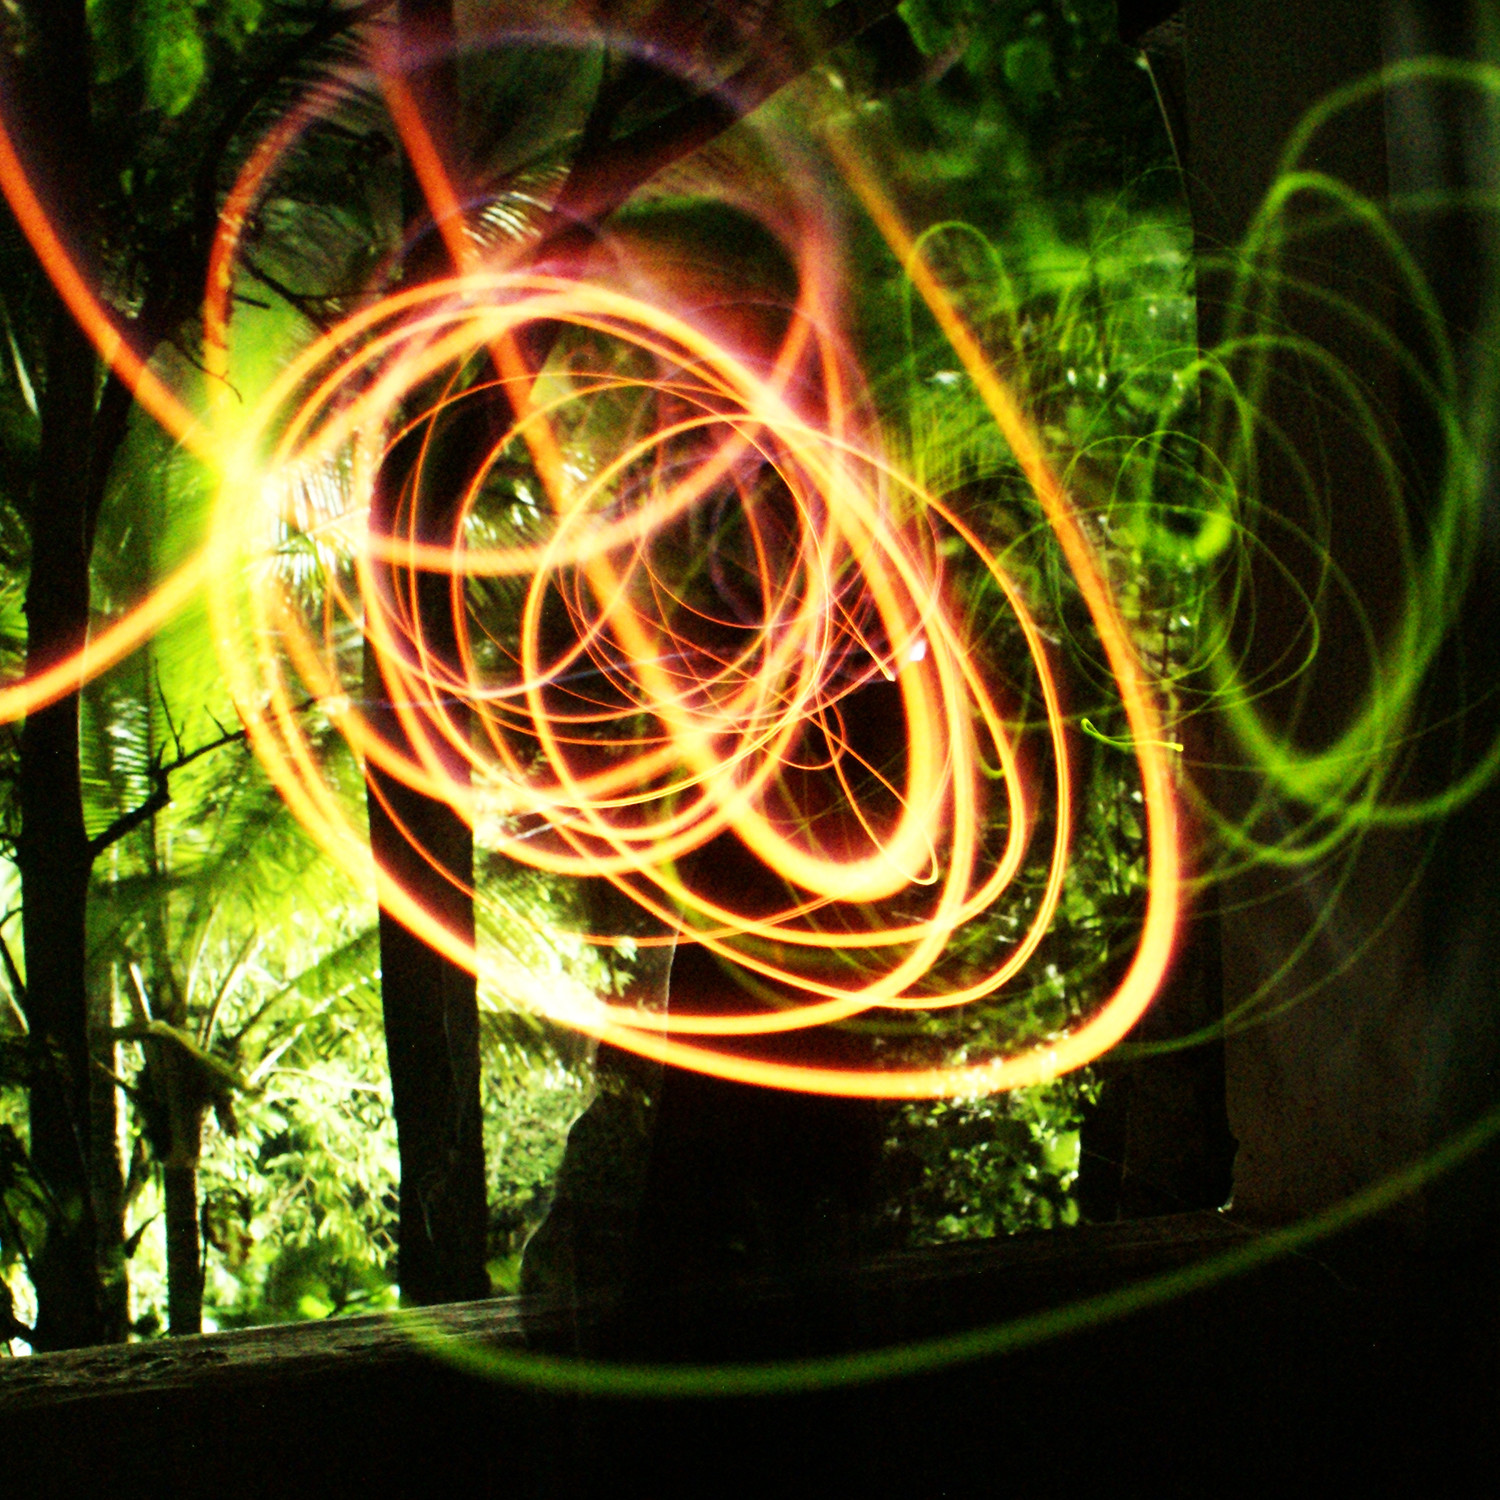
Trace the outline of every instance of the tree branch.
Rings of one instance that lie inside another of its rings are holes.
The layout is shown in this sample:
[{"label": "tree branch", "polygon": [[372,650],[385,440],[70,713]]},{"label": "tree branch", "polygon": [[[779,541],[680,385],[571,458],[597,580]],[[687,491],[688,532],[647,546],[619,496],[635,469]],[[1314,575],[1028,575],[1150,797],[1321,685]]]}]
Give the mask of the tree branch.
[{"label": "tree branch", "polygon": [[750,61],[717,86],[622,139],[603,142],[595,153],[576,160],[533,255],[535,259],[556,252],[578,237],[591,238],[596,225],[626,202],[637,189],[666,167],[702,148],[838,47],[896,11],[898,0],[841,0],[800,31],[784,22],[759,42]]},{"label": "tree branch", "polygon": [[243,741],[249,732],[243,728],[233,731],[223,731],[219,737],[185,753],[180,752],[176,759],[152,768],[153,791],[143,803],[116,818],[88,842],[88,855],[91,863],[103,852],[170,804],[170,776],[203,756],[232,743]]},{"label": "tree branch", "polygon": [[260,266],[247,254],[240,259],[245,272],[292,307],[323,333],[329,332],[337,320],[314,304],[332,302],[352,293],[328,293],[306,294],[297,292]]}]

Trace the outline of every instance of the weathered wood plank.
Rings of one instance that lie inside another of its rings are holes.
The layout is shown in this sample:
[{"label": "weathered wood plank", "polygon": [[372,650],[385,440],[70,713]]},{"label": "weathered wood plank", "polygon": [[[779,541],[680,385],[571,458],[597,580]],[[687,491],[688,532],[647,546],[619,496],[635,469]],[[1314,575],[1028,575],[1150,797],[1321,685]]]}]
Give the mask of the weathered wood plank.
[{"label": "weathered wood plank", "polygon": [[[744,1320],[777,1330],[803,1303],[842,1307],[842,1325],[853,1334],[864,1325],[876,1340],[917,1337],[984,1316],[1012,1316],[1061,1296],[1099,1289],[1186,1262],[1242,1240],[1249,1231],[1219,1214],[1203,1213],[984,1241],[885,1256],[849,1271],[792,1284],[764,1282],[722,1286],[683,1286],[672,1295],[669,1308],[645,1310],[665,1323],[737,1326]],[[521,1347],[529,1341],[555,1346],[599,1318],[603,1308],[525,1305],[521,1298],[499,1298],[408,1313],[367,1315],[33,1356],[0,1362],[0,1416],[65,1402],[98,1401],[178,1390],[225,1390],[272,1381],[318,1379],[344,1371],[381,1369],[426,1358],[413,1332],[417,1319],[464,1343]]]}]

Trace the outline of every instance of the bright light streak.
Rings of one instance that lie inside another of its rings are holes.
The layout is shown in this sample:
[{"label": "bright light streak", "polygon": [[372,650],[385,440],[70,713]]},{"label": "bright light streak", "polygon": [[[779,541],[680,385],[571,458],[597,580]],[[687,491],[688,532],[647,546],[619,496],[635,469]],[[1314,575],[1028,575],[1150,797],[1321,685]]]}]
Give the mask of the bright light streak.
[{"label": "bright light streak", "polygon": [[[249,416],[236,416],[227,397],[240,236],[286,150],[334,95],[317,93],[266,136],[231,190],[211,258],[203,314],[210,417],[198,419],[135,351],[60,240],[0,123],[0,186],[68,307],[145,409],[219,476],[210,541],[154,594],[66,664],[0,691],[0,720],[17,718],[86,681],[149,637],[203,585],[229,688],[258,757],[289,806],[339,864],[362,881],[372,866],[361,820],[335,789],[303,724],[307,697],[320,699],[358,757],[420,793],[446,802],[509,858],[563,875],[605,877],[685,943],[698,943],[747,980],[708,1010],[649,1011],[522,975],[440,921],[388,868],[374,871],[380,902],[424,941],[560,1022],[661,1061],[755,1084],[833,1094],[906,1097],[970,1094],[1039,1083],[1088,1062],[1125,1035],[1149,1002],[1169,964],[1182,889],[1172,779],[1151,687],[1068,497],[1012,390],[991,366],[868,166],[847,142],[833,141],[844,174],[909,273],[1025,473],[1084,597],[1120,691],[1139,761],[1149,835],[1150,891],[1139,948],[1123,982],[1087,1019],[1043,1044],[945,1066],[842,1065],[828,1048],[789,1054],[785,1038],[886,1012],[939,1012],[990,999],[1025,971],[1059,908],[1072,832],[1072,779],[1059,683],[1023,593],[964,520],[891,462],[864,416],[858,374],[842,340],[830,245],[790,244],[802,287],[776,338],[693,314],[671,267],[643,263],[629,292],[584,271],[551,274],[482,259],[464,226],[463,200],[398,69],[383,59],[382,90],[457,273],[376,297],[294,356]],[[955,544],[1002,592],[1026,647],[1021,663],[985,663],[956,605],[947,554]],[[947,963],[962,930],[1008,902],[1027,918],[1002,954],[959,971]],[[376,492],[402,433],[419,450],[391,531],[373,530]],[[386,736],[366,708],[351,637],[377,656],[400,735]],[[467,453],[457,495],[442,451],[444,423],[478,409],[493,430]],[[457,659],[428,639],[417,579],[445,578]],[[998,682],[1028,679],[1047,713],[1044,735],[1018,737]],[[714,884],[714,841],[727,840],[758,868],[756,900]],[[307,476],[334,473],[346,484],[340,514],[308,519]],[[277,555],[315,532],[316,588],[289,584]],[[440,484],[455,514],[445,541],[427,535],[415,493]],[[506,519],[504,475],[524,462],[536,501],[523,525]],[[484,605],[481,586],[499,589],[507,604]],[[1051,786],[1045,815],[1028,787]],[[528,364],[540,344],[564,353]]]}]

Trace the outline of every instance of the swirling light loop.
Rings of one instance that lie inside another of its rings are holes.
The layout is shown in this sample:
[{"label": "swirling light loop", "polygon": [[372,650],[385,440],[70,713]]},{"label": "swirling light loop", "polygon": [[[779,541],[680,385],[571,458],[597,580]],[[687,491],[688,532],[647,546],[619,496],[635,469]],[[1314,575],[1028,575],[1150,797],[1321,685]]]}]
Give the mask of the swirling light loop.
[{"label": "swirling light loop", "polygon": [[[368,872],[369,844],[329,777],[300,713],[309,693],[324,704],[358,757],[416,792],[446,802],[502,854],[559,874],[606,877],[684,942],[699,944],[746,981],[727,1005],[657,1012],[530,977],[446,925],[387,868],[375,869],[381,903],[429,944],[550,1017],[662,1061],[763,1085],[841,1094],[911,1097],[973,1093],[1039,1082],[1088,1061],[1126,1032],[1147,1004],[1169,962],[1180,885],[1170,772],[1147,682],[1088,544],[1024,414],[929,271],[868,168],[844,140],[834,154],[933,311],[1030,480],[1076,577],[1118,681],[1142,773],[1150,841],[1151,891],[1138,953],[1120,987],[1087,1019],[1042,1045],[944,1066],[845,1066],[753,1051],[750,1039],[782,1037],[882,1010],[943,1011],[995,996],[1034,956],[1061,899],[1071,829],[1070,770],[1059,684],[1021,591],[963,519],[897,469],[858,414],[857,380],[817,256],[801,246],[802,292],[770,350],[690,315],[670,285],[619,291],[587,272],[548,274],[481,262],[444,166],[397,73],[383,88],[458,274],[377,296],[294,358],[247,420],[231,420],[221,378],[210,422],[200,422],[132,350],[51,231],[7,137],[0,140],[0,177],[24,227],[81,323],[161,422],[221,470],[218,505],[204,550],[143,606],[52,677],[4,689],[0,712],[12,718],[73,687],[142,640],[203,581],[230,689],[258,754],[288,804],[346,870]],[[1027,794],[1027,753],[951,596],[942,553],[965,548],[1013,611],[1046,715],[1051,767],[1050,845],[1024,930],[995,961],[955,981],[942,967],[956,935],[1011,890],[1042,817]],[[204,350],[211,375],[228,375],[239,235],[286,147],[327,100],[319,95],[253,152],[230,197],[210,264]],[[736,905],[693,870],[721,838],[755,859],[778,901]],[[508,463],[527,469],[541,493],[514,538],[496,543],[493,476]],[[478,403],[490,430],[456,486],[442,472],[443,429]],[[631,410],[637,425],[617,441],[570,446],[569,429],[608,408]],[[875,750],[850,722],[880,696],[899,736]],[[486,579],[521,591],[514,616],[488,621],[475,592]],[[360,703],[349,643],[377,661],[382,708]],[[420,500],[381,493],[404,468],[410,493],[445,484],[438,537]],[[311,556],[317,585],[287,581],[288,549]],[[527,344],[572,345],[569,361],[528,360]],[[341,497],[333,511],[309,501],[316,475]],[[1004,809],[990,807],[986,767],[998,766]],[[434,584],[448,599],[441,631],[432,635]]]}]

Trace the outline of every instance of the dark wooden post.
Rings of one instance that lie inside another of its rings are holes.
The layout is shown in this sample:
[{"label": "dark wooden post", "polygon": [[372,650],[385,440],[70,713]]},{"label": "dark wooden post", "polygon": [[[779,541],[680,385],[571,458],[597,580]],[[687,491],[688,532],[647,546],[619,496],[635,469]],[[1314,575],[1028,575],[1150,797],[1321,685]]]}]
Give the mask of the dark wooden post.
[{"label": "dark wooden post", "polygon": [[[1299,867],[1260,864],[1225,886],[1224,960],[1230,1118],[1241,1145],[1235,1176],[1235,1210],[1264,1219],[1290,1219],[1319,1210],[1422,1154],[1432,1140],[1456,1059],[1437,1056],[1447,1014],[1473,1011],[1476,968],[1496,959],[1492,877],[1469,862],[1463,902],[1455,899],[1455,848],[1494,837],[1494,794],[1472,803],[1458,823],[1369,828],[1330,858]],[[1313,221],[1329,204],[1305,198],[1288,215],[1302,232],[1275,269],[1285,274],[1275,331],[1327,354],[1357,381],[1379,428],[1375,444],[1357,427],[1349,401],[1314,360],[1285,349],[1271,356],[1258,414],[1286,437],[1282,454],[1267,444],[1249,498],[1318,539],[1309,546],[1275,520],[1262,529],[1263,550],[1251,573],[1256,607],[1239,621],[1234,644],[1247,677],[1268,677],[1306,641],[1307,591],[1329,560],[1343,573],[1378,642],[1389,642],[1406,584],[1378,460],[1396,457],[1404,510],[1420,547],[1431,519],[1440,444],[1430,410],[1418,404],[1394,354],[1357,324],[1363,315],[1426,358],[1390,261],[1363,228]],[[1200,250],[1201,341],[1211,348],[1239,317],[1232,266],[1206,258],[1239,245],[1274,178],[1285,142],[1306,111],[1337,87],[1376,71],[1400,49],[1397,22],[1452,7],[1368,4],[1368,0],[1191,0],[1184,13],[1185,162]],[[1485,729],[1471,716],[1451,733],[1436,728],[1495,682],[1492,644],[1460,663],[1455,651],[1438,656],[1416,716],[1383,752],[1384,800],[1422,797],[1442,786],[1482,745]],[[1307,674],[1260,699],[1259,711],[1307,750],[1334,742],[1370,687],[1369,646],[1358,616],[1334,589],[1319,601],[1321,640]],[[1399,96],[1376,97],[1342,113],[1318,133],[1302,166],[1338,179],[1380,206],[1389,203],[1398,169],[1405,188],[1459,187],[1459,178],[1438,157],[1416,164],[1410,146],[1392,156]],[[1218,800],[1229,815],[1248,816],[1270,789],[1261,769],[1226,736]],[[1271,843],[1309,810],[1279,793],[1260,807],[1255,831]],[[1452,239],[1415,246],[1451,307],[1440,261]],[[1227,452],[1235,437],[1224,419],[1214,440]],[[1404,1221],[1413,1230],[1422,1212],[1413,1201]],[[1474,257],[1469,275],[1482,285],[1482,257]],[[1487,1030],[1483,1054],[1494,1059],[1494,1027]],[[1468,749],[1454,758],[1454,733]]]}]

